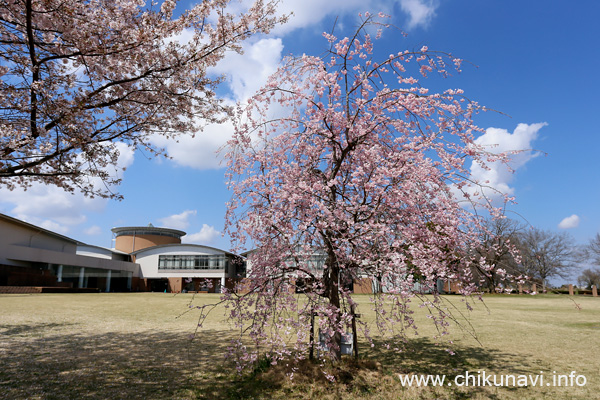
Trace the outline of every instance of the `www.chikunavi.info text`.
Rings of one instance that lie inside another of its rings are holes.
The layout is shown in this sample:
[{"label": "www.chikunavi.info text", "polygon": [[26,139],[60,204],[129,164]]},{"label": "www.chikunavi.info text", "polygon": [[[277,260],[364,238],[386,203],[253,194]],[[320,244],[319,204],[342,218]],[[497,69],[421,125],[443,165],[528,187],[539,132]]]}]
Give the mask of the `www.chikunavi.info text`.
[{"label": "www.chikunavi.info text", "polygon": [[577,374],[577,371],[572,371],[568,374],[559,374],[555,371],[546,374],[542,371],[538,374],[490,374],[485,371],[467,372],[450,377],[445,375],[427,375],[405,374],[397,374],[402,385],[406,387],[419,386],[444,386],[477,387],[493,386],[500,387],[525,387],[529,386],[536,387],[548,386],[549,387],[562,387],[585,386],[587,382],[587,378],[583,375]]}]

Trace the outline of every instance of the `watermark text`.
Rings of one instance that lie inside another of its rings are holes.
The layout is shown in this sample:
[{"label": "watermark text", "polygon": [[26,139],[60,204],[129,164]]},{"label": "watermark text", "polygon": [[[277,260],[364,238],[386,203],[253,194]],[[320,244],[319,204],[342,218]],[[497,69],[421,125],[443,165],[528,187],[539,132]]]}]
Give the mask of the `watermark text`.
[{"label": "watermark text", "polygon": [[466,372],[450,377],[443,375],[431,375],[399,374],[398,377],[402,385],[406,387],[433,386],[483,387],[487,386],[504,387],[562,387],[586,386],[587,382],[586,376],[573,371],[568,374],[560,374],[555,371],[546,374],[542,371],[538,374],[490,374],[485,371]]}]

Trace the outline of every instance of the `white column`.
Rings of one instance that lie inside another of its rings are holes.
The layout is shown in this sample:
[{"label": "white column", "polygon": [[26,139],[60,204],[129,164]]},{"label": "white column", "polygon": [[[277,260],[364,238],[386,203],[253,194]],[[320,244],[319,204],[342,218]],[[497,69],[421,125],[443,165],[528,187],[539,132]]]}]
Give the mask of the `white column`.
[{"label": "white column", "polygon": [[62,282],[63,267],[62,263],[61,265],[58,265],[57,276],[57,282]]},{"label": "white column", "polygon": [[84,267],[80,267],[79,279],[78,286],[79,288],[83,288],[84,286],[85,269]]},{"label": "white column", "polygon": [[106,288],[105,292],[110,292],[110,283],[112,271],[110,270],[107,271],[106,284]]},{"label": "white column", "polygon": [[127,275],[127,289],[130,290],[132,289],[132,272],[128,272]]},{"label": "white column", "polygon": [[436,288],[438,293],[443,293],[444,291],[444,281],[440,278],[438,278],[436,282]]},{"label": "white column", "polygon": [[221,286],[220,290],[221,294],[223,291],[224,286],[225,288],[225,281],[226,279],[224,275],[222,278],[221,276]]}]

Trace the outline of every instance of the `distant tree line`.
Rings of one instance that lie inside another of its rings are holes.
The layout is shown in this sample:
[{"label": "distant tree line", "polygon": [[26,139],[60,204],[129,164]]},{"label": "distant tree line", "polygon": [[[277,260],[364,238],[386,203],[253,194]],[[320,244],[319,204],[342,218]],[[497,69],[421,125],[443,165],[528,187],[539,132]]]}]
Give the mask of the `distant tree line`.
[{"label": "distant tree line", "polygon": [[[488,222],[481,233],[479,247],[469,250],[483,261],[480,265],[489,265],[485,268],[476,263],[473,267],[473,272],[479,279],[483,288],[491,292],[497,291],[503,286],[506,277],[526,276],[529,280],[541,284],[544,291],[550,278],[560,278],[567,279],[581,264],[586,265],[591,264],[600,266],[600,233],[583,246],[577,246],[571,235],[565,232],[557,232],[536,228],[512,219],[505,218]],[[600,286],[600,268],[588,268],[582,271],[578,279],[578,285],[589,289],[592,285]]]},{"label": "distant tree line", "polygon": [[[600,233],[597,233],[581,250],[581,258],[583,261],[593,265],[600,266]],[[590,289],[594,284],[598,289],[600,286],[600,268],[596,267],[597,268],[587,268],[583,270],[578,278],[578,285],[583,288]]]}]

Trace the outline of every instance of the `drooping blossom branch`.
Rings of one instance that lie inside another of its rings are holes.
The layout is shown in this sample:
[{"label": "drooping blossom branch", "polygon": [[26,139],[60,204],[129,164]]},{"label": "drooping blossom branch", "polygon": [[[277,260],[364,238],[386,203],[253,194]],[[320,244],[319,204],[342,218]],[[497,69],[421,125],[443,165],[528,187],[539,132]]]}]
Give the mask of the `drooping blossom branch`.
[{"label": "drooping blossom branch", "polygon": [[[247,336],[241,336],[235,349],[238,363],[255,361],[263,351],[275,362],[286,357],[305,358],[309,350],[310,316],[314,316],[333,359],[340,359],[342,336],[355,321],[356,305],[351,289],[368,283],[376,322],[357,321],[362,332],[371,343],[375,334],[392,338],[385,343],[393,349],[417,328],[413,315],[414,307],[424,307],[442,337],[455,316],[438,292],[438,280],[457,282],[464,297],[478,292],[479,280],[472,274],[474,262],[484,271],[490,267],[483,258],[474,258],[469,251],[478,241],[483,221],[471,208],[463,207],[465,186],[473,184],[466,162],[507,162],[507,154],[492,154],[476,144],[474,138],[483,131],[473,123],[473,116],[484,108],[466,98],[460,88],[435,93],[422,86],[423,78],[436,72],[446,77],[453,68],[459,68],[462,61],[447,53],[434,52],[425,47],[417,51],[401,51],[383,57],[377,53],[370,33],[378,18],[367,14],[353,36],[340,39],[325,33],[331,49],[323,56],[290,57],[250,101],[239,107],[236,131],[227,150],[230,185],[233,195],[227,211],[227,232],[234,240],[238,250],[249,246],[254,249],[248,253],[248,275],[242,292],[229,292],[224,299],[232,304],[230,316]],[[467,200],[496,218],[501,214],[482,195],[472,194]]]}]

